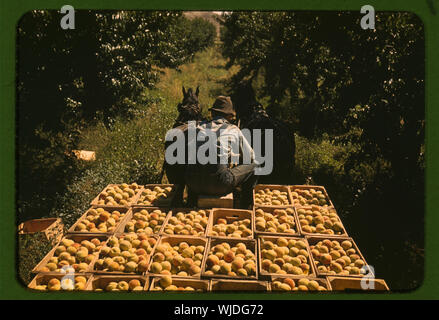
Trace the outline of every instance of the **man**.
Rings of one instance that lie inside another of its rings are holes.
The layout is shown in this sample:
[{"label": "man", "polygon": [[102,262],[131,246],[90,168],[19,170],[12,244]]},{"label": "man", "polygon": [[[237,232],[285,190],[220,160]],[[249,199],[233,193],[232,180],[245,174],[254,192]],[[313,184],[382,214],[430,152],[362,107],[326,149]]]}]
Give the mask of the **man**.
[{"label": "man", "polygon": [[[250,208],[252,204],[252,191],[257,182],[257,177],[254,171],[257,166],[252,148],[238,127],[230,123],[235,118],[236,114],[230,97],[223,96],[219,96],[214,103],[210,110],[212,119],[211,121],[203,121],[197,127],[197,138],[189,141],[189,148],[196,146],[198,156],[194,164],[188,164],[186,171],[186,181],[189,191],[189,195],[192,203],[194,194],[214,195],[222,196],[234,191],[240,186],[241,192],[240,206],[243,208]],[[205,155],[209,158],[209,162],[200,161],[199,157],[201,149],[209,151]],[[210,150],[216,150],[214,155],[210,154]]]}]

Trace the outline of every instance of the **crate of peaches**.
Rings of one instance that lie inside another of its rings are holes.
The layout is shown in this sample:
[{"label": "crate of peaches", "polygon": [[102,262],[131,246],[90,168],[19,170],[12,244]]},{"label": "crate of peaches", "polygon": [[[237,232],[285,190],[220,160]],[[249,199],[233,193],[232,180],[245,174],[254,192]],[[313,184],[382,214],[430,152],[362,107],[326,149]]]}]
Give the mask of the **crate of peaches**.
[{"label": "crate of peaches", "polygon": [[190,279],[168,276],[170,275],[165,275],[158,277],[154,277],[151,283],[150,291],[164,291],[187,292],[206,292],[210,291],[210,283],[208,280]]},{"label": "crate of peaches", "polygon": [[189,236],[202,237],[206,236],[207,229],[210,217],[211,217],[210,210],[198,209],[189,209],[186,208],[182,209],[173,209],[163,228],[163,235],[176,235]]},{"label": "crate of peaches", "polygon": [[292,206],[292,200],[290,190],[287,186],[279,185],[264,185],[256,185],[253,191],[253,198],[255,206],[264,206],[281,207]]},{"label": "crate of peaches", "polygon": [[254,280],[258,278],[256,251],[256,240],[233,239],[211,238],[209,245],[209,249],[204,262],[202,277],[211,278],[248,279]]},{"label": "crate of peaches", "polygon": [[124,232],[131,232],[151,234],[162,234],[164,224],[171,212],[169,209],[150,207],[152,208],[145,208],[135,207],[131,209],[132,213],[125,221],[124,229],[123,227]]},{"label": "crate of peaches", "polygon": [[119,207],[100,207],[94,208],[92,207],[85,212],[67,232],[71,234],[80,233],[100,233],[111,234],[115,233],[118,228],[124,220],[129,214],[131,209],[127,208]]},{"label": "crate of peaches", "polygon": [[224,238],[234,238],[253,239],[253,228],[254,224],[252,211],[246,210],[231,209],[214,208],[212,211],[212,218],[210,221],[208,230],[207,234],[208,236]]},{"label": "crate of peaches", "polygon": [[122,273],[131,274],[142,274],[147,271],[147,269],[151,255],[157,242],[157,238],[153,236],[143,233],[129,233],[125,234],[117,234],[110,237],[103,248],[100,250],[98,259],[93,263],[92,271],[98,274],[118,274]]},{"label": "crate of peaches", "polygon": [[282,208],[264,207],[255,208],[255,234],[260,235],[299,235],[299,229],[296,220],[294,209],[291,207]]},{"label": "crate of peaches", "polygon": [[200,278],[201,272],[201,268],[205,253],[208,239],[204,238],[200,238],[183,236],[162,236],[157,246],[154,251],[149,268],[149,274],[154,275],[169,275],[181,277]]},{"label": "crate of peaches", "polygon": [[332,275],[354,277],[360,277],[366,275],[373,275],[372,271],[367,264],[363,256],[352,238],[347,237],[343,238],[337,237],[307,237],[310,247],[312,260],[318,276],[327,276]]},{"label": "crate of peaches", "polygon": [[272,292],[300,292],[315,291],[313,292],[322,291],[331,291],[331,286],[325,278],[319,278],[297,277],[272,277],[272,280],[270,284]]},{"label": "crate of peaches", "polygon": [[102,236],[90,235],[68,235],[60,241],[40,262],[32,271],[34,273],[44,272],[67,273],[85,273],[91,271],[91,266],[97,257],[99,251],[103,246],[108,237],[103,235]]},{"label": "crate of peaches", "polygon": [[79,275],[72,274],[68,275],[60,274],[41,273],[36,275],[32,281],[28,284],[28,288],[41,291],[81,291],[85,290],[88,283],[91,277],[89,274]]},{"label": "crate of peaches", "polygon": [[142,190],[139,196],[133,205],[136,206],[142,206],[163,207],[170,206],[174,197],[175,193],[175,189],[174,185],[170,184],[164,184],[160,185],[145,185]]},{"label": "crate of peaches", "polygon": [[86,288],[87,291],[102,292],[136,292],[147,291],[149,284],[149,278],[144,276],[136,275],[93,275]]},{"label": "crate of peaches", "polygon": [[334,207],[324,207],[313,205],[314,206],[296,208],[297,216],[298,217],[300,233],[303,235],[310,235],[321,234],[338,236],[342,236],[346,237],[347,233]]},{"label": "crate of peaches", "polygon": [[326,207],[333,207],[333,204],[328,195],[325,188],[322,186],[300,185],[294,185],[289,187],[291,194],[293,203],[295,207],[298,207],[316,205]]},{"label": "crate of peaches", "polygon": [[260,263],[259,267],[259,271],[262,276],[281,276],[285,275],[308,276],[316,276],[310,259],[309,248],[307,240],[303,238],[289,237],[280,237],[262,236],[258,238],[259,243],[258,248],[259,259]]},{"label": "crate of peaches", "polygon": [[124,183],[122,184],[109,184],[91,203],[92,206],[99,206],[126,207],[132,205],[135,201],[139,195],[140,191],[142,190],[142,186],[140,186],[136,183],[128,184]]}]

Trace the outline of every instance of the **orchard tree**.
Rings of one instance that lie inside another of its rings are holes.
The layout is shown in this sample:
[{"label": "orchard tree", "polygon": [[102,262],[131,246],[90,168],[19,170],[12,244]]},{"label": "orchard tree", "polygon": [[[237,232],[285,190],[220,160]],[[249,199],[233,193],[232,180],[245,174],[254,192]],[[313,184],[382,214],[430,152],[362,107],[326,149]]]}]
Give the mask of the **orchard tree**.
[{"label": "orchard tree", "polygon": [[[147,110],[149,103],[145,90],[153,88],[159,77],[159,68],[176,68],[191,59],[197,51],[213,44],[212,27],[204,22],[205,32],[193,32],[202,25],[197,21],[195,26],[178,11],[101,11],[75,10],[75,29],[62,29],[59,22],[64,15],[54,10],[34,10],[22,16],[17,28],[17,90],[18,149],[20,197],[28,198],[29,205],[34,207],[38,203],[51,203],[47,199],[63,189],[75,171],[75,162],[65,154],[74,148],[83,129],[99,120],[110,126],[116,117],[130,118],[137,114],[138,109]],[[29,201],[33,196],[43,197],[39,200]]]}]

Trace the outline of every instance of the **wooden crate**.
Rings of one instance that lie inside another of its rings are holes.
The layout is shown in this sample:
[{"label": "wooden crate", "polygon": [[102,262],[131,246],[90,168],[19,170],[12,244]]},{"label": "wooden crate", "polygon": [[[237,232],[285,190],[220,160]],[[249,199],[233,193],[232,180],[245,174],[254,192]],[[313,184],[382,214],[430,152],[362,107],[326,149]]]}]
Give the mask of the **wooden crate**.
[{"label": "wooden crate", "polygon": [[[202,237],[206,237],[207,235],[209,225],[212,218],[212,210],[208,209],[200,208],[172,208],[169,215],[166,220],[163,226],[162,230],[161,235],[168,236],[178,236],[193,237],[197,238]],[[168,225],[171,218],[176,216],[177,213],[181,212],[185,213],[189,213],[191,211],[197,211],[200,210],[205,210],[208,216],[208,221],[206,226],[202,235],[195,236],[195,235],[172,234],[165,233],[166,226]]]},{"label": "wooden crate", "polygon": [[[160,239],[156,246],[164,243],[168,243],[172,246],[178,245],[182,242],[186,242],[190,245],[200,246],[199,245],[204,246],[203,258],[202,262],[200,266],[201,270],[202,270],[204,260],[205,260],[208,244],[208,239],[201,237],[194,237],[182,236],[172,235],[174,236],[162,235]],[[151,258],[148,266],[148,270],[147,274],[153,276],[163,276],[163,274],[159,274],[150,272],[150,269],[153,262]],[[199,275],[191,276],[183,277],[185,276],[170,275],[175,276],[180,278],[191,279],[200,279],[201,273]],[[155,248],[152,253],[151,257],[153,257],[155,253]]]},{"label": "wooden crate", "polygon": [[[258,184],[260,185],[256,185],[253,191],[253,201],[254,207],[261,207],[259,206],[268,207],[279,208],[292,207],[293,203],[291,194],[290,189],[288,186],[282,185]],[[283,192],[287,192],[288,202],[289,200],[289,205],[277,205],[257,204],[255,202],[255,194],[260,190],[266,189],[264,188],[268,188],[271,190],[279,190]]]},{"label": "wooden crate", "polygon": [[[298,189],[305,190],[313,189],[321,191],[325,195],[327,203],[328,203],[328,207],[334,207],[333,203],[330,198],[324,186],[304,185],[291,185],[290,187],[289,185],[290,194],[292,198],[293,202],[293,206],[298,207],[303,207],[300,205],[295,205],[294,202],[295,199],[291,192],[293,192]],[[307,205],[305,206],[309,206],[311,205]]]},{"label": "wooden crate", "polygon": [[[307,236],[306,239],[308,240],[309,246],[311,246],[323,240],[328,239],[332,241],[334,240],[340,242],[340,243],[345,240],[348,240],[352,242],[353,247],[356,251],[357,253],[364,262],[369,275],[373,277],[374,274],[372,270],[368,265],[366,260],[353,239],[349,237],[326,236]],[[314,268],[316,271],[317,276],[322,277],[331,276],[331,274],[329,273],[325,273],[319,272],[314,258],[310,252],[310,255]],[[363,275],[343,275],[343,277],[353,278],[357,277],[363,277]],[[333,275],[336,276],[338,275]]]},{"label": "wooden crate", "polygon": [[[90,235],[78,234],[69,234],[71,235],[66,235],[63,239],[65,238],[70,239],[76,242],[80,242],[84,240],[90,240],[94,238],[98,238],[102,243],[101,245],[104,246],[106,241],[108,240],[108,236],[104,235],[88,234]],[[49,252],[34,268],[31,273],[38,273],[43,272],[42,269],[53,256],[57,248],[61,243],[62,239],[61,240],[53,249],[49,251]],[[95,259],[89,264],[89,268],[85,272],[81,272],[81,274],[91,272],[91,268],[98,256],[98,251],[93,254],[95,255]],[[44,272],[47,273],[49,272]]]},{"label": "wooden crate", "polygon": [[95,151],[79,150],[72,150],[72,152],[74,155],[78,160],[91,161],[95,161],[96,159],[96,155]]},{"label": "wooden crate", "polygon": [[[256,240],[250,239],[225,238],[210,238],[208,249],[205,254],[202,267],[202,271],[201,276],[202,278],[215,279],[217,278],[222,279],[245,280],[255,280],[259,279],[258,274],[257,246]],[[247,248],[253,252],[255,256],[255,264],[256,266],[255,275],[251,276],[232,276],[220,274],[206,275],[206,260],[209,255],[210,250],[216,245],[224,242],[228,243],[232,247],[241,242],[245,244]]]},{"label": "wooden crate", "polygon": [[[129,216],[131,212],[131,208],[121,207],[99,206],[95,206],[97,207],[92,207],[87,210],[71,227],[68,231],[68,234],[96,234],[111,235],[116,233],[119,232],[120,226],[125,223],[125,220],[130,217]],[[99,232],[79,231],[75,231],[75,229],[79,223],[81,223],[85,218],[91,209],[96,209],[98,208],[102,208],[106,210],[107,211],[118,211],[122,214],[123,213],[124,215],[116,225],[116,227],[114,231],[110,232]]]},{"label": "wooden crate", "polygon": [[203,208],[233,208],[234,204],[233,193],[229,193],[229,194],[223,196],[199,195],[198,197],[198,201],[197,203],[198,207]]},{"label": "wooden crate", "polygon": [[[258,236],[273,236],[277,237],[292,236],[301,236],[298,221],[296,214],[296,213],[293,207],[282,207],[278,208],[262,206],[261,206],[253,208],[254,214],[254,218],[253,218],[255,223],[254,230],[255,237]],[[262,231],[258,231],[256,228],[256,213],[255,215],[256,210],[261,209],[265,212],[267,212],[273,214],[273,211],[279,209],[287,209],[285,208],[290,208],[294,210],[294,214],[293,215],[296,226],[295,228],[296,232],[297,233],[285,233],[287,232],[282,233],[278,232],[278,233]]]},{"label": "wooden crate", "polygon": [[[254,216],[252,211],[248,210],[233,209],[213,208],[212,211],[212,217],[209,221],[208,229],[207,232],[207,236],[212,237],[226,239],[254,239]],[[234,238],[226,236],[212,236],[213,226],[214,226],[218,218],[224,218],[228,223],[232,223],[239,220],[250,219],[250,229],[252,232],[251,236],[240,238]]]},{"label": "wooden crate", "polygon": [[[177,286],[178,287],[185,287],[189,286],[197,290],[200,289],[204,292],[209,292],[210,290],[210,281],[207,280],[191,279],[186,278],[182,277],[177,277],[173,276],[172,279],[172,284]],[[154,292],[163,292],[162,290],[158,291],[156,291],[152,290],[160,279],[162,277],[158,276],[153,278],[152,279],[151,284],[149,290],[149,291]],[[187,293],[196,292],[198,291],[182,291],[176,290],[178,291],[166,291],[169,292],[182,292]]]},{"label": "wooden crate", "polygon": [[[352,278],[337,276],[328,276],[327,279],[331,286],[333,291],[350,291],[357,292],[362,291],[360,292],[369,291],[390,291],[389,287],[383,279],[365,278]],[[369,287],[372,282],[375,289],[362,289],[361,281],[364,280]]]},{"label": "wooden crate", "polygon": [[[36,286],[43,284],[47,284],[47,282],[51,279],[56,278],[60,280],[60,282],[62,278],[66,276],[66,274],[56,273],[38,273],[31,281],[28,285],[28,288],[33,290],[37,290],[40,292],[47,292],[43,291],[36,289]],[[85,289],[83,290],[86,290],[91,278],[91,274],[86,274],[82,273],[80,274],[69,274],[68,276],[76,277],[77,276],[82,276],[86,277],[87,281],[85,285]],[[48,290],[46,291],[49,292],[53,292]],[[65,290],[61,290],[59,291],[63,291]]]},{"label": "wooden crate", "polygon": [[44,237],[46,239],[54,244],[60,241],[63,236],[64,232],[64,225],[61,218],[43,218],[41,219],[37,219],[29,220],[19,224],[18,229],[18,235],[26,235],[30,234],[41,233]]},{"label": "wooden crate", "polygon": [[152,233],[156,235],[162,235],[164,226],[169,218],[172,214],[172,210],[170,208],[166,207],[141,207],[137,206],[131,208],[131,211],[129,215],[120,226],[118,230],[116,231],[119,233],[125,233],[129,232],[125,230],[126,224],[134,219],[134,214],[143,210],[145,210],[149,213],[154,210],[160,210],[163,212],[167,212],[165,219],[162,224],[160,230],[156,233]]},{"label": "wooden crate", "polygon": [[96,207],[104,207],[102,208],[109,207],[129,207],[136,202],[139,196],[140,196],[140,192],[142,191],[142,186],[139,185],[140,189],[135,195],[130,198],[129,199],[127,205],[120,205],[114,206],[100,205],[98,202],[102,193],[107,191],[107,190],[109,187],[120,186],[120,184],[110,184],[106,186],[103,191],[96,196],[91,202],[90,205]]},{"label": "wooden crate", "polygon": [[[277,277],[286,277],[286,276],[290,277],[295,275],[289,274],[283,274],[271,273],[263,270],[262,265],[263,260],[261,256],[262,244],[262,240],[266,240],[271,241],[275,243],[279,237],[267,236],[259,236],[258,239],[258,253],[259,269],[259,273],[262,277],[266,278]],[[289,236],[291,237],[283,236],[282,237],[288,240],[292,239],[296,240],[300,240],[305,242],[306,246],[305,250],[308,252],[308,263],[310,267],[309,269],[309,273],[304,275],[300,275],[298,276],[312,277],[316,277],[316,272],[314,267],[314,263],[311,259],[311,254],[310,250],[309,245],[306,238]]]},{"label": "wooden crate", "polygon": [[131,280],[135,279],[139,280],[143,287],[143,291],[147,291],[149,286],[150,280],[149,282],[149,277],[145,276],[137,275],[98,275],[94,274],[88,283],[86,290],[89,291],[94,291],[99,288],[102,288],[105,293],[105,287],[111,282],[116,281],[114,282],[124,281],[128,282]]},{"label": "wooden crate", "polygon": [[[173,184],[146,184],[148,185],[144,185],[138,196],[132,204],[133,207],[170,207],[174,198],[175,194],[175,185]],[[140,199],[143,193],[146,189],[154,189],[154,187],[158,187],[156,186],[163,188],[168,187],[172,187],[172,192],[170,197],[165,200],[160,200],[158,203],[156,199],[154,203],[150,205],[140,204],[139,203]]]},{"label": "wooden crate", "polygon": [[[272,283],[275,281],[279,281],[283,282],[286,278],[293,279],[295,282],[297,288],[298,283],[297,283],[301,278],[305,278],[309,280],[310,281],[316,281],[328,291],[332,291],[332,288],[330,284],[326,278],[309,277],[297,276],[293,276],[289,275],[289,276],[284,275],[280,275],[278,276],[272,276],[270,282],[269,281],[270,290],[273,292],[284,292],[285,291],[283,291],[279,291],[273,290]],[[292,292],[307,292],[305,291],[291,291]],[[309,291],[312,292],[326,292],[324,291]]]},{"label": "wooden crate", "polygon": [[327,208],[330,209],[335,210],[336,213],[340,223],[341,223],[343,230],[342,234],[338,235],[336,234],[330,235],[319,233],[312,233],[303,231],[302,226],[299,220],[299,215],[298,210],[300,209],[304,209],[306,210],[311,209],[311,206],[304,206],[300,207],[294,207],[296,214],[297,221],[301,235],[306,236],[311,236],[309,237],[316,236],[323,236],[342,237],[348,237],[348,234],[341,219],[336,211],[334,207]]},{"label": "wooden crate", "polygon": [[220,279],[211,280],[211,291],[218,291],[241,292],[252,292],[257,291],[266,292],[270,291],[269,283],[267,281],[247,280],[242,280]]},{"label": "wooden crate", "polygon": [[[99,251],[99,253],[96,258],[93,262],[90,267],[91,272],[92,272],[97,275],[126,275],[130,276],[135,275],[145,275],[148,273],[146,272],[129,272],[115,271],[111,271],[97,270],[95,265],[97,260],[103,258],[107,257],[105,256],[101,256],[101,251]],[[147,257],[147,264],[149,269],[149,267],[150,261],[155,249],[160,239],[161,238],[157,235],[148,235],[147,234],[148,238],[152,238],[156,239],[156,243],[153,247],[152,251],[151,252]],[[120,237],[128,233],[117,233],[112,236],[119,237]],[[108,243],[108,241],[104,246],[108,247],[107,243]]]}]

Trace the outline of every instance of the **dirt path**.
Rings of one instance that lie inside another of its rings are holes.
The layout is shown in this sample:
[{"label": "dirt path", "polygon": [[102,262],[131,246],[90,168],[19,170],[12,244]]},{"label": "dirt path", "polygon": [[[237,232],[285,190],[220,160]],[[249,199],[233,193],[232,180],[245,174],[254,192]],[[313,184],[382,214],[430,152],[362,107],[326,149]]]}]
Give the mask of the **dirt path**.
[{"label": "dirt path", "polygon": [[182,86],[195,88],[200,85],[200,105],[205,113],[208,107],[213,103],[216,96],[225,93],[225,84],[237,70],[237,68],[225,69],[226,62],[220,53],[220,48],[215,46],[197,54],[192,62],[184,65],[180,67],[180,71],[170,69],[166,69],[157,87],[161,95],[167,99],[168,105],[176,106],[182,100]]}]

